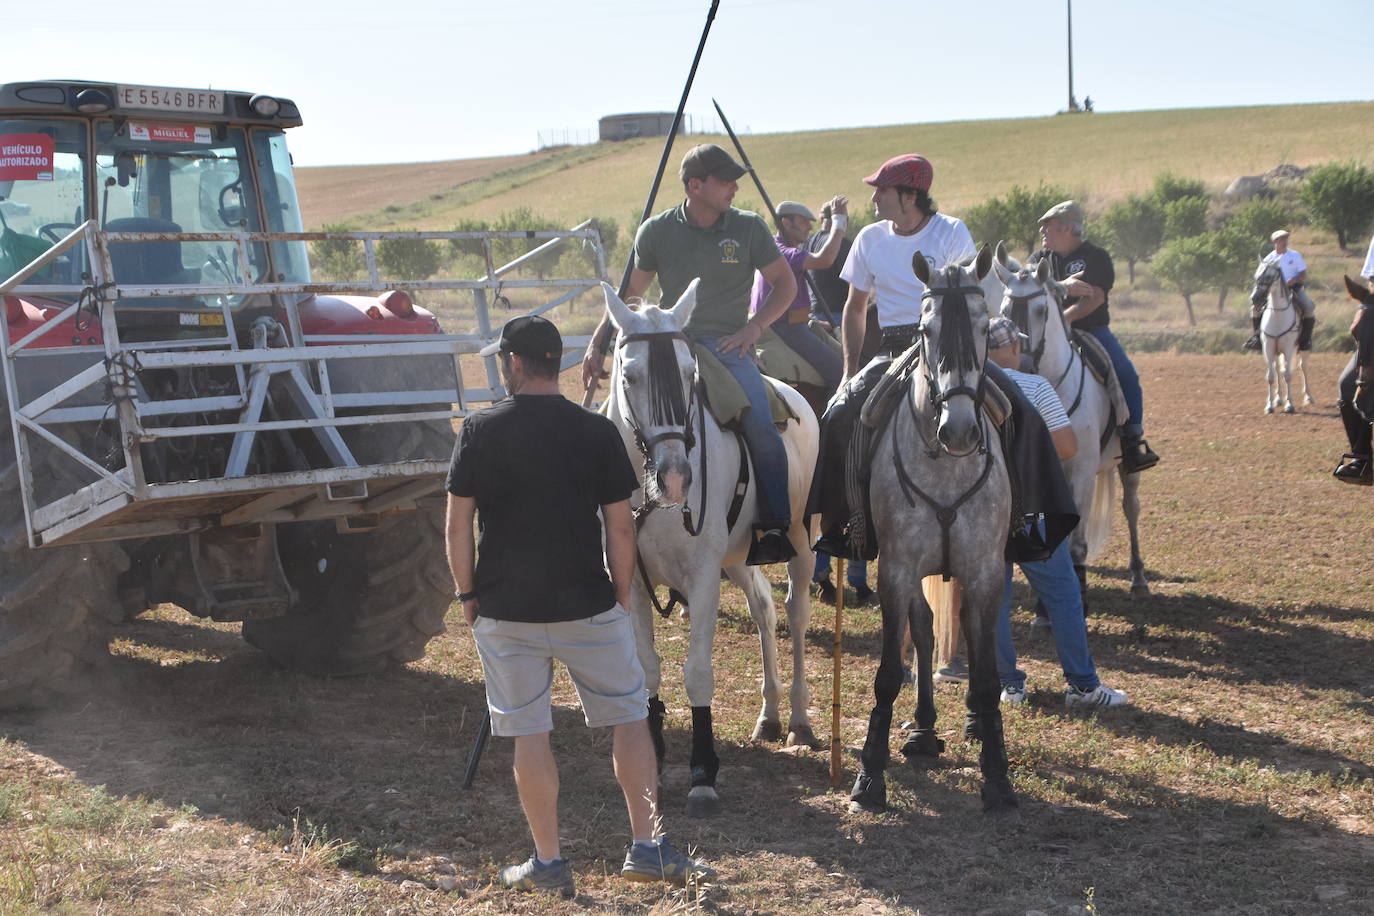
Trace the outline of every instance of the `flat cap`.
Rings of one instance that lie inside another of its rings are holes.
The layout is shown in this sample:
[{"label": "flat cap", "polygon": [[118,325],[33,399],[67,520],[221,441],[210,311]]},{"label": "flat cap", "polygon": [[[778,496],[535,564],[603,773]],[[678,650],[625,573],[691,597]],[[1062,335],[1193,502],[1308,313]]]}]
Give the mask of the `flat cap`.
[{"label": "flat cap", "polygon": [[1083,209],[1076,201],[1066,200],[1051,207],[1039,218],[1038,225],[1051,220],[1062,219],[1072,223],[1082,223],[1084,219]]},{"label": "flat cap", "polygon": [[710,176],[727,181],[734,181],[749,171],[733,159],[726,150],[715,144],[703,144],[694,147],[684,155],[680,168],[680,179],[684,181],[694,178],[704,179]]},{"label": "flat cap", "polygon": [[1290,236],[1290,232],[1286,229],[1281,228],[1274,231],[1270,237],[1271,241],[1275,241],[1281,238]]},{"label": "flat cap", "polygon": [[999,316],[990,321],[988,327],[988,349],[997,349],[1008,345],[1015,341],[1019,342],[1023,345],[1027,342],[1028,338],[1017,326],[1013,320],[1007,317]]},{"label": "flat cap", "polygon": [[786,216],[799,216],[811,221],[815,221],[816,217],[807,207],[800,203],[793,201],[783,201],[776,208],[776,212],[779,217]]},{"label": "flat cap", "polygon": [[863,179],[865,183],[880,189],[898,186],[909,187],[928,192],[933,182],[933,167],[926,158],[917,154],[904,154],[889,159],[874,173]]}]

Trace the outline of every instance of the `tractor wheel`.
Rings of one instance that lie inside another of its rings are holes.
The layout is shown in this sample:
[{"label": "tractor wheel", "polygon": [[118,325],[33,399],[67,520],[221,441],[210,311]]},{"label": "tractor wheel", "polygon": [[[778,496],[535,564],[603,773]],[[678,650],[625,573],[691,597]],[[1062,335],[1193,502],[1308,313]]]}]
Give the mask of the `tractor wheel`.
[{"label": "tractor wheel", "polygon": [[[104,543],[32,550],[28,545],[15,449],[4,385],[0,378],[0,708],[41,706],[87,687],[92,670],[107,658],[108,628],[116,603],[114,582],[129,562],[119,545]],[[31,474],[40,493],[71,492],[79,484],[74,462],[43,447],[33,454]]]},{"label": "tractor wheel", "polygon": [[[445,555],[443,512],[435,510],[387,516],[379,527],[367,533],[338,533],[333,522],[282,525],[277,529],[278,547],[284,572],[298,596],[295,606],[283,617],[243,622],[243,637],[282,666],[323,677],[374,674],[422,657],[429,641],[445,630],[444,619],[453,599],[453,586]],[[399,427],[395,424],[356,428],[349,444],[361,462],[370,463],[406,457],[448,457],[454,436],[447,422]]]}]

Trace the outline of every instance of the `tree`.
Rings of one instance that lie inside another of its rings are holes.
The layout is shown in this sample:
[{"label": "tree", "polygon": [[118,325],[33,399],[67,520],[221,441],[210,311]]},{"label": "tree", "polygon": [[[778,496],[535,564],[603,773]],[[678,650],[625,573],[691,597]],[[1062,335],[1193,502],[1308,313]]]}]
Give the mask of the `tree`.
[{"label": "tree", "polygon": [[980,204],[967,208],[962,215],[962,219],[977,244],[987,243],[994,244],[998,241],[1008,239],[1011,234],[1011,221],[1004,201],[995,197]]},{"label": "tree", "polygon": [[1160,204],[1164,205],[1180,199],[1192,197],[1206,198],[1206,191],[1204,183],[1200,180],[1183,178],[1170,171],[1166,171],[1157,175],[1154,182],[1151,193]]},{"label": "tree", "polygon": [[401,280],[426,280],[438,271],[441,261],[439,247],[430,241],[416,238],[393,238],[380,240],[375,247],[380,275],[386,278]]},{"label": "tree", "polygon": [[1131,196],[1108,208],[1098,225],[1114,256],[1126,259],[1130,284],[1135,285],[1134,269],[1137,262],[1149,259],[1162,244],[1164,231],[1164,211],[1157,199],[1151,196]]},{"label": "tree", "polygon": [[[347,240],[317,240],[309,243],[312,273],[337,282],[346,282],[357,278],[361,275],[363,267],[363,242]],[[354,232],[357,227],[348,223],[322,225],[321,232]]]},{"label": "tree", "polygon": [[1006,241],[1011,248],[1024,250],[1027,256],[1039,248],[1038,239],[1039,217],[1051,207],[1067,198],[1069,194],[1061,188],[1041,183],[1033,189],[1014,184],[1004,198],[993,198],[965,212],[964,219],[976,241],[992,244],[1000,240]]},{"label": "tree", "polygon": [[1165,243],[1155,256],[1152,263],[1155,275],[1183,295],[1190,325],[1197,324],[1190,297],[1206,288],[1213,280],[1216,274],[1214,255],[1210,241],[1207,237],[1200,235],[1175,239]]},{"label": "tree", "polygon": [[1353,162],[1325,164],[1312,169],[1307,175],[1301,190],[1301,198],[1315,223],[1336,233],[1339,247],[1346,249],[1349,236],[1361,233],[1367,228],[1374,214],[1374,174],[1363,166]]},{"label": "tree", "polygon": [[1235,286],[1244,284],[1254,262],[1250,236],[1243,228],[1229,223],[1217,231],[1206,234],[1212,275],[1208,284],[1218,290],[1218,314],[1223,313],[1226,298],[1230,289]]},{"label": "tree", "polygon": [[1163,204],[1164,220],[1164,239],[1186,238],[1200,235],[1206,231],[1206,221],[1208,202],[1204,196],[1184,196],[1167,201]]},{"label": "tree", "polygon": [[1252,261],[1254,257],[1266,253],[1270,245],[1270,235],[1278,228],[1291,227],[1297,215],[1291,205],[1281,200],[1256,198],[1240,206],[1225,224],[1225,228],[1247,243],[1249,249],[1247,258]]}]

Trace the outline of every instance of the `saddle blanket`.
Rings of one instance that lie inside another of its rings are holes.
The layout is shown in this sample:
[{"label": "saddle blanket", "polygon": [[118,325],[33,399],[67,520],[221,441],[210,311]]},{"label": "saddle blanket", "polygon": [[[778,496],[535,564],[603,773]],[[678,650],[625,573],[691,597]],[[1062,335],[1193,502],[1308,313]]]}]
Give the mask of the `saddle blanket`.
[{"label": "saddle blanket", "polygon": [[[819,372],[769,328],[764,330],[755,346],[758,362],[764,374],[790,384],[807,384],[822,388],[826,384]],[[836,338],[815,320],[811,320],[808,325],[811,332],[840,355],[840,344]]]},{"label": "saddle blanket", "polygon": [[1073,334],[1073,342],[1092,375],[1107,388],[1111,405],[1118,423],[1123,423],[1129,414],[1124,395],[1109,355],[1101,343],[1088,332],[1074,329]]},{"label": "saddle blanket", "polygon": [[[746,410],[750,408],[748,399],[739,383],[724,365],[708,348],[694,343],[693,350],[697,363],[698,374],[704,388],[706,403],[712,415],[722,427],[737,428]],[[764,377],[774,423],[783,427],[788,421],[799,419],[773,387],[774,380]]]}]

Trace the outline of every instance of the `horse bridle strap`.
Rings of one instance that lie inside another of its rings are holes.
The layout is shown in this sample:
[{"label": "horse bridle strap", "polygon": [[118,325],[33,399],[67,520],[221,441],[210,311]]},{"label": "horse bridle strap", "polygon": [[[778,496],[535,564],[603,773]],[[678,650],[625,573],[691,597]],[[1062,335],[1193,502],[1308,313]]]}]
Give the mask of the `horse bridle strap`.
[{"label": "horse bridle strap", "polygon": [[622,347],[631,342],[637,342],[641,341],[648,342],[659,340],[680,340],[690,345],[694,342],[687,334],[681,331],[666,331],[662,332],[649,332],[620,335],[616,346]]}]

